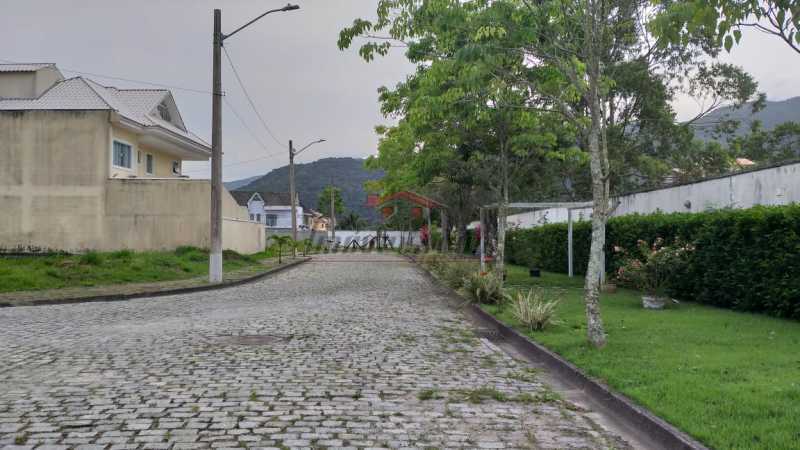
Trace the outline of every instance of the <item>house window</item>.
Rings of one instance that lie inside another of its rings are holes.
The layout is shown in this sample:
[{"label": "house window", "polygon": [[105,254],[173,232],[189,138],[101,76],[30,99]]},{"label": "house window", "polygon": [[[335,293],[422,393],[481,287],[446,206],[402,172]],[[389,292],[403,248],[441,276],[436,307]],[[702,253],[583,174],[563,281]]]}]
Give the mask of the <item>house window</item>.
[{"label": "house window", "polygon": [[118,141],[113,141],[113,164],[118,167],[132,169],[132,149],[131,145]]},{"label": "house window", "polygon": [[275,227],[277,224],[277,215],[275,214],[266,214],[265,217],[266,222],[266,226],[271,227]]},{"label": "house window", "polygon": [[151,154],[146,154],[146,173],[150,175],[154,175],[154,156]]},{"label": "house window", "polygon": [[261,214],[256,214],[256,221],[261,222]]},{"label": "house window", "polygon": [[160,117],[164,120],[168,122],[171,122],[171,115],[168,106],[163,102],[158,105],[158,110]]},{"label": "house window", "polygon": [[256,220],[254,218],[254,214],[251,213],[250,216],[250,220],[252,221]]},{"label": "house window", "polygon": [[176,175],[180,175],[181,169],[180,161],[173,161],[172,164],[172,173]]}]

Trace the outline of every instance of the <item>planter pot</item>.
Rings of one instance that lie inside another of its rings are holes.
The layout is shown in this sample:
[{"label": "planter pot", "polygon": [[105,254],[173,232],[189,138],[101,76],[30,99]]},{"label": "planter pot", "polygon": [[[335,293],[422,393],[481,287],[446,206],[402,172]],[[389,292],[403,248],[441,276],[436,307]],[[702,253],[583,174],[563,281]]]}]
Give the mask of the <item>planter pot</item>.
[{"label": "planter pot", "polygon": [[540,269],[536,267],[533,267],[529,269],[529,273],[530,277],[541,277],[541,273]]},{"label": "planter pot", "polygon": [[656,309],[656,310],[664,308],[667,300],[665,297],[661,297],[652,295],[642,295],[642,304],[645,309]]}]

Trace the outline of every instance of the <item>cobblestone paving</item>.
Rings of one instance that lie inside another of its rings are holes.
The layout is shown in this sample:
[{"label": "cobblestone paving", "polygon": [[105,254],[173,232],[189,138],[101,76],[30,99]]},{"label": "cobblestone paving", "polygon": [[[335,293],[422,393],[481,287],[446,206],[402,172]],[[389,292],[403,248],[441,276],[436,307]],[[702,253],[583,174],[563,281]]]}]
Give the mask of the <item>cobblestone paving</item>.
[{"label": "cobblestone paving", "polygon": [[590,420],[589,414],[562,401],[527,368],[471,332],[470,325],[435,292],[430,282],[409,264],[389,254],[319,256],[312,262],[256,283],[220,291],[119,302],[0,309],[0,447],[10,449],[170,449],[219,448],[628,448],[625,443]]}]

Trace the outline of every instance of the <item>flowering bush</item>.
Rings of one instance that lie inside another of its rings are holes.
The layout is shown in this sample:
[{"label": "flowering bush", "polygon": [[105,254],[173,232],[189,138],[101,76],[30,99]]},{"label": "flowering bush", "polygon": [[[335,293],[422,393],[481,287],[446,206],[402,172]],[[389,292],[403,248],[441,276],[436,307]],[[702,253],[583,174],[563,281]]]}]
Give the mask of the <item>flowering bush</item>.
[{"label": "flowering bush", "polygon": [[685,269],[689,253],[694,251],[694,246],[679,239],[672,245],[664,245],[664,240],[660,237],[650,244],[643,240],[638,240],[636,253],[628,253],[624,248],[614,247],[615,252],[623,254],[622,263],[617,272],[617,279],[621,282],[632,286],[648,294],[653,295],[661,294],[671,281]]}]

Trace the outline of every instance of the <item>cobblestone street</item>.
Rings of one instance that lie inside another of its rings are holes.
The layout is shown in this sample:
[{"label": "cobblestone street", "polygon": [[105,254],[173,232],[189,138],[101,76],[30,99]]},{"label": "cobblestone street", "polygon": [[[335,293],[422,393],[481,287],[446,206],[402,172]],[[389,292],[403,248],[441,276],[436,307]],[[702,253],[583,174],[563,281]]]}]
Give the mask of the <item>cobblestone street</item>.
[{"label": "cobblestone street", "polygon": [[471,324],[434,289],[428,279],[404,259],[388,254],[321,255],[313,261],[255,283],[219,291],[118,302],[0,309],[0,449],[176,449],[242,447],[303,448],[628,448],[626,444],[592,420],[590,414],[562,400],[538,379],[539,375],[472,332]]}]

